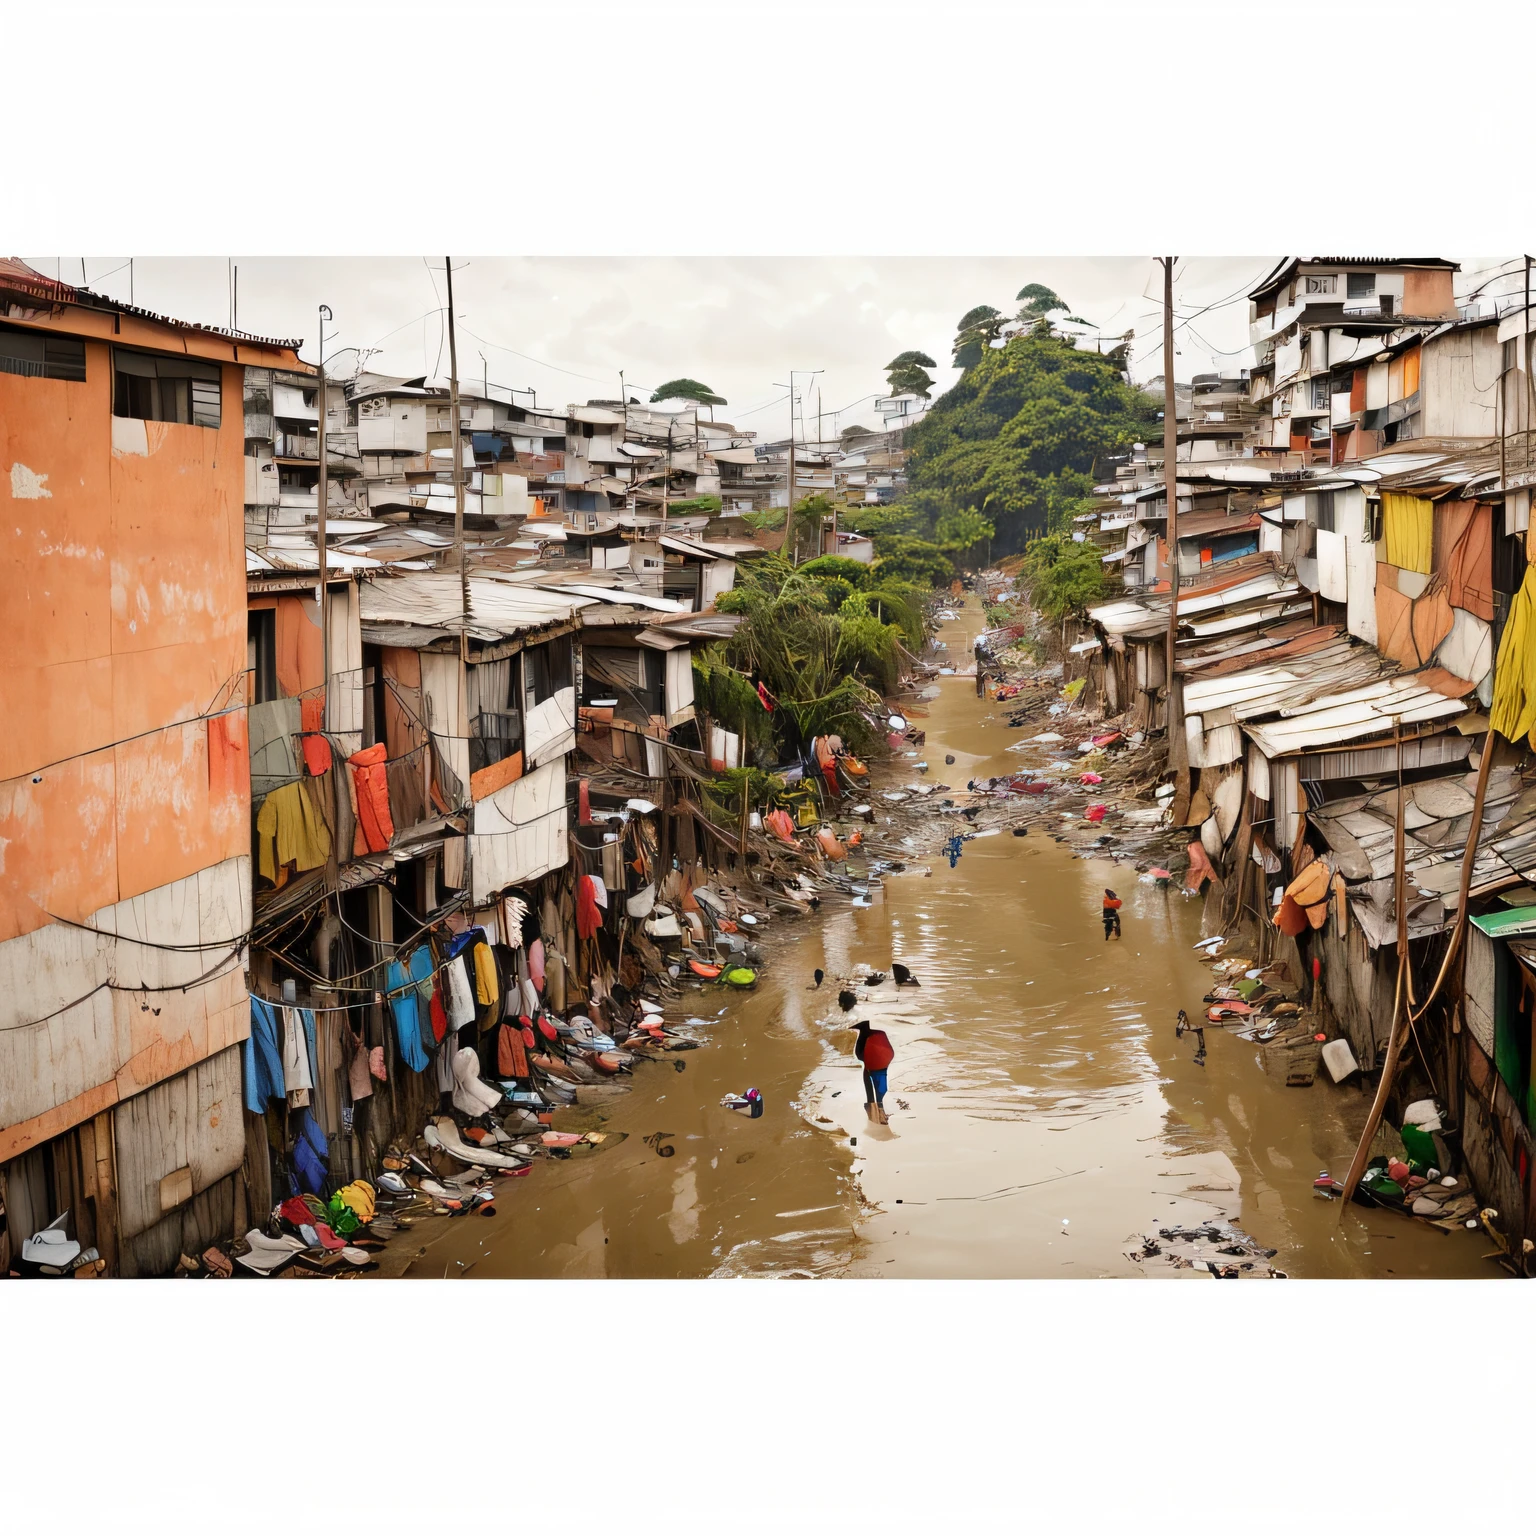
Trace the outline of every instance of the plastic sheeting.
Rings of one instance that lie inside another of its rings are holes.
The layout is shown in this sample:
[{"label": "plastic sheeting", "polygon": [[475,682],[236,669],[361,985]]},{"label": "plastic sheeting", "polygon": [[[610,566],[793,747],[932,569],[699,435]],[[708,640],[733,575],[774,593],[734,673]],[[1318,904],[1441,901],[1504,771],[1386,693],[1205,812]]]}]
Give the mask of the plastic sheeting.
[{"label": "plastic sheeting", "polygon": [[1514,597],[1499,650],[1490,720],[1492,729],[1512,741],[1528,736],[1536,726],[1536,565],[1527,569],[1520,591]]},{"label": "plastic sheeting", "polygon": [[1384,492],[1382,496],[1386,562],[1425,575],[1431,574],[1432,566],[1434,504],[1422,498],[1395,492]]},{"label": "plastic sheeting", "polygon": [[526,768],[535,769],[573,750],[575,746],[576,705],[574,688],[568,687],[559,690],[550,697],[527,712],[524,722],[524,755]]},{"label": "plastic sheeting", "polygon": [[1406,668],[1416,668],[1428,662],[1441,642],[1451,633],[1453,622],[1450,601],[1443,586],[1439,586],[1416,598],[1407,597],[1398,589],[1394,567],[1389,564],[1377,564],[1376,601],[1378,633],[1377,645],[1380,651]]},{"label": "plastic sheeting", "polygon": [[1492,626],[1469,611],[1457,607],[1452,609],[1452,628],[1437,650],[1436,659],[1444,669],[1475,687],[1488,673],[1493,663]]},{"label": "plastic sheeting", "polygon": [[1347,541],[1344,535],[1320,528],[1316,535],[1316,555],[1318,571],[1318,591],[1323,598],[1331,602],[1348,603],[1348,560]]},{"label": "plastic sheeting", "polygon": [[475,803],[472,829],[469,840],[472,869],[472,897],[476,905],[484,904],[505,887],[530,881],[567,863],[568,855],[564,757],[559,758]]}]

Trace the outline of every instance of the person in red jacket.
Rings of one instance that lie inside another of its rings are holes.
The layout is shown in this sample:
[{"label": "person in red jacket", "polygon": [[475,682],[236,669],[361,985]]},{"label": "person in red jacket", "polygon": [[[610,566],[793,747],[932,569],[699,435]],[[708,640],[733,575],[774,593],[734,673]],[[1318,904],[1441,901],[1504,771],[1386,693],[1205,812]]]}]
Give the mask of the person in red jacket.
[{"label": "person in red jacket", "polygon": [[888,1070],[894,1058],[894,1050],[888,1037],[883,1031],[871,1029],[868,1020],[857,1022],[854,1027],[857,1032],[855,1054],[863,1065],[863,1078],[866,1095],[866,1111],[870,1119],[882,1124],[888,1124],[888,1117],[882,1104],[887,1090]]},{"label": "person in red jacket", "polygon": [[1120,937],[1121,928],[1120,913],[1122,902],[1113,890],[1106,888],[1104,892],[1102,911],[1105,938],[1106,942],[1111,936]]}]

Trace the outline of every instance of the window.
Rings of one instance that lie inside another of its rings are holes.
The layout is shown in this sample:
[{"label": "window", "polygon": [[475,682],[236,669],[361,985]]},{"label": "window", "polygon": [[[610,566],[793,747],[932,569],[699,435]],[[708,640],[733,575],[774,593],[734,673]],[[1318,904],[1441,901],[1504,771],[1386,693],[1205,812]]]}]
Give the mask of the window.
[{"label": "window", "polygon": [[275,609],[267,609],[248,612],[248,647],[247,651],[248,695],[247,701],[251,706],[276,700],[278,693],[275,666]]},{"label": "window", "polygon": [[1335,532],[1335,492],[1330,491],[1317,492],[1317,527],[1324,531]]},{"label": "window", "polygon": [[1379,300],[1380,311],[1384,315],[1393,315],[1395,308],[1395,299],[1393,295],[1389,294],[1381,294]]},{"label": "window", "polygon": [[1376,277],[1375,273],[1360,273],[1352,272],[1347,275],[1347,297],[1351,299],[1374,297]]},{"label": "window", "polygon": [[546,701],[556,693],[572,686],[571,663],[571,640],[566,637],[528,648],[524,653],[524,673],[526,706],[529,710]]},{"label": "window", "polygon": [[118,416],[219,428],[221,419],[221,370],[218,365],[179,357],[164,357],[114,348],[114,414]]},{"label": "window", "polygon": [[85,349],[83,341],[42,331],[29,331],[0,325],[0,373],[82,382],[86,379]]},{"label": "window", "polygon": [[1337,293],[1337,274],[1332,274],[1309,276],[1305,278],[1305,293],[1309,295],[1320,294],[1330,295]]},{"label": "window", "polygon": [[1328,379],[1325,375],[1311,379],[1311,405],[1313,409],[1322,410],[1329,409],[1329,401],[1330,387]]},{"label": "window", "polygon": [[1365,506],[1364,535],[1365,542],[1379,543],[1382,537],[1383,521],[1383,504],[1380,499],[1368,499]]}]

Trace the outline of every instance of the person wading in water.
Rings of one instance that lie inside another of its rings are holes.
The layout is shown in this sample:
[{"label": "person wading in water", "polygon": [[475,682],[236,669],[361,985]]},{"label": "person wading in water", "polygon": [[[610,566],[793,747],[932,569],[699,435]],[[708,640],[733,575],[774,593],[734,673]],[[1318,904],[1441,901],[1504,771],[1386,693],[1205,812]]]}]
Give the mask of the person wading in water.
[{"label": "person wading in water", "polygon": [[1106,888],[1104,894],[1102,909],[1102,917],[1106,942],[1112,935],[1118,939],[1121,935],[1120,909],[1123,904],[1114,891]]},{"label": "person wading in water", "polygon": [[887,1089],[888,1068],[894,1059],[894,1050],[888,1037],[883,1031],[871,1029],[869,1021],[863,1020],[853,1026],[856,1030],[855,1054],[863,1066],[863,1079],[866,1096],[866,1112],[870,1119],[881,1124],[888,1124],[888,1117],[883,1107],[883,1102]]},{"label": "person wading in water", "polygon": [[1191,1032],[1196,1036],[1197,1050],[1193,1059],[1195,1064],[1204,1066],[1206,1059],[1206,1047],[1203,1027],[1196,1025],[1190,1021],[1185,1010],[1179,1009],[1176,1025],[1176,1039],[1181,1039],[1186,1032]]}]

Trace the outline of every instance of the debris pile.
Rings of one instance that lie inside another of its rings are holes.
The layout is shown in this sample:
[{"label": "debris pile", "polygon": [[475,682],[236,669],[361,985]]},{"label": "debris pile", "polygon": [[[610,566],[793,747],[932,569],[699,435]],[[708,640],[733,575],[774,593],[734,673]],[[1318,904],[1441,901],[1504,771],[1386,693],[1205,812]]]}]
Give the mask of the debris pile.
[{"label": "debris pile", "polygon": [[1226,1221],[1213,1219],[1195,1226],[1168,1226],[1142,1236],[1135,1245],[1125,1250],[1127,1257],[1138,1264],[1159,1261],[1175,1269],[1200,1271],[1222,1279],[1258,1278],[1287,1279],[1286,1273],[1270,1264],[1278,1251],[1262,1247],[1250,1236]]}]

